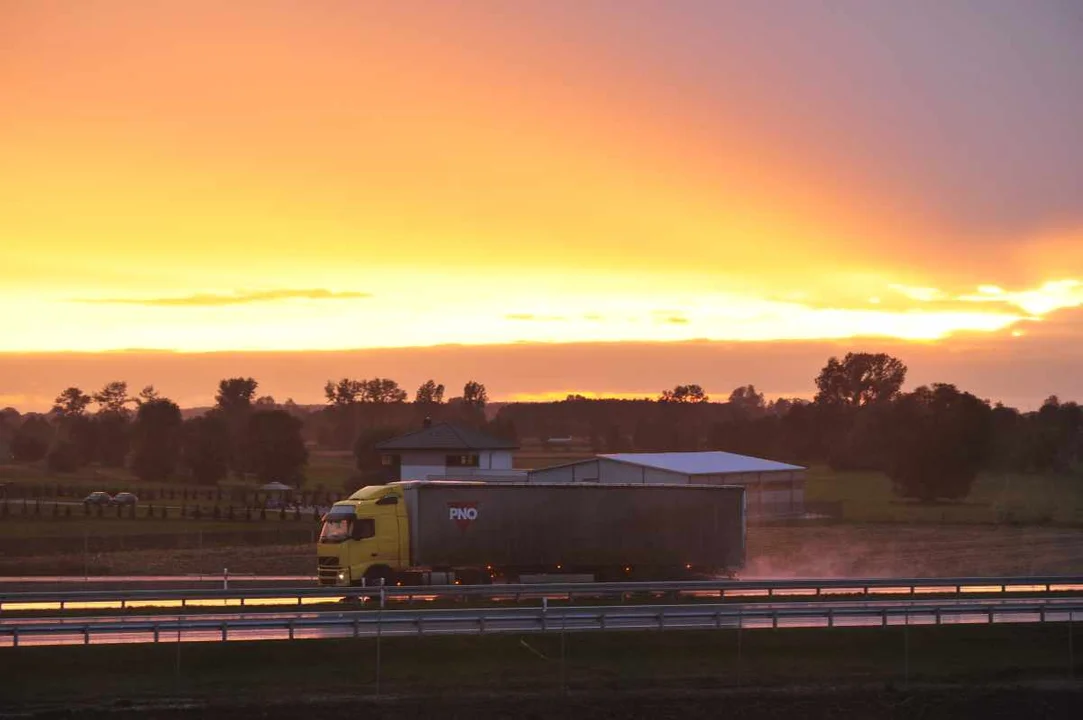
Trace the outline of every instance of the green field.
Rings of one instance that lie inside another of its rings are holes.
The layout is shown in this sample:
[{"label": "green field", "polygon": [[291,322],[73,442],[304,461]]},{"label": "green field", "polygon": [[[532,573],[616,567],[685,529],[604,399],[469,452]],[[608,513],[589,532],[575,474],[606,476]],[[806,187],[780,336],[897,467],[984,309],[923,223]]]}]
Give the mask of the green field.
[{"label": "green field", "polygon": [[[478,691],[497,695],[518,692],[550,693],[595,691],[702,690],[743,687],[832,686],[841,683],[980,683],[1067,679],[1073,671],[1069,662],[1069,625],[922,627],[878,629],[623,632],[551,634],[509,634],[460,637],[401,638],[248,643],[219,643],[0,649],[0,707],[53,706],[82,702],[136,702],[173,697],[241,703],[267,703],[347,694],[354,697],[428,695],[454,696]],[[1083,667],[1075,656],[1075,674]]]},{"label": "green field", "polygon": [[982,474],[978,478],[969,497],[963,500],[925,505],[912,501],[901,500],[893,494],[890,480],[885,474],[874,472],[836,472],[826,468],[814,467],[806,475],[806,502],[812,506],[839,504],[842,519],[849,522],[883,523],[888,522],[961,524],[983,523],[1004,524],[1052,524],[1083,525],[1083,477],[1067,475]]}]

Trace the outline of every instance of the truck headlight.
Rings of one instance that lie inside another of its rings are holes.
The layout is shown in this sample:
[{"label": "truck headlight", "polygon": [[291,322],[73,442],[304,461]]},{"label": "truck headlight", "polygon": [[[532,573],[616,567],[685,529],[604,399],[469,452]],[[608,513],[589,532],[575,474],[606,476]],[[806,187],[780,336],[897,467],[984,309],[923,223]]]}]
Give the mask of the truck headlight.
[{"label": "truck headlight", "polygon": [[338,575],[338,579],[341,580],[345,580],[346,575],[345,574],[344,572],[340,572]]}]

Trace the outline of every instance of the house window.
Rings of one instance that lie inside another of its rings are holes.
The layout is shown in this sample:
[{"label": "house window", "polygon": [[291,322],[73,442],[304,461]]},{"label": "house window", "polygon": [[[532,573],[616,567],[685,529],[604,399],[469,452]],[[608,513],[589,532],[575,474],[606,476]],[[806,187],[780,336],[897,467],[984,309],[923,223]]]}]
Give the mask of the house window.
[{"label": "house window", "polygon": [[476,454],[465,454],[463,455],[450,455],[446,456],[446,467],[479,467],[479,456]]},{"label": "house window", "polygon": [[382,465],[387,466],[397,466],[399,463],[399,456],[391,454],[385,454],[381,456],[381,461]]}]

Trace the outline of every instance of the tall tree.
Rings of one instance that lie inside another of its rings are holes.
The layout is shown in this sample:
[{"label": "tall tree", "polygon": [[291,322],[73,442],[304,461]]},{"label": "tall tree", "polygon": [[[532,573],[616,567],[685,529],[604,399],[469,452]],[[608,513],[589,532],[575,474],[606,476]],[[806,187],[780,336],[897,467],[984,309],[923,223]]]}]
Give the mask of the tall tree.
[{"label": "tall tree", "polygon": [[898,495],[927,502],[940,498],[957,499],[967,495],[988,454],[992,428],[992,411],[986,402],[949,384],[936,384],[931,387],[923,386],[910,393],[901,395],[891,406],[886,447],[889,454],[887,469]]},{"label": "tall tree", "polygon": [[429,406],[442,404],[445,392],[445,386],[442,384],[437,384],[433,379],[429,379],[418,388],[415,394],[414,404]]},{"label": "tall tree", "polygon": [[213,485],[227,476],[229,470],[230,452],[230,426],[220,411],[212,410],[204,415],[192,418],[184,422],[181,431],[181,462],[198,484]]},{"label": "tall tree", "polygon": [[729,397],[729,403],[739,411],[749,416],[758,414],[765,409],[765,401],[763,393],[758,392],[752,384],[735,388],[731,393]]},{"label": "tall tree", "polygon": [[219,389],[215,397],[216,405],[228,415],[232,413],[245,413],[251,408],[259,383],[251,377],[245,378],[237,377],[220,380]]},{"label": "tall tree", "polygon": [[399,387],[397,382],[388,378],[376,378],[365,381],[365,392],[364,397],[368,402],[377,403],[398,403],[405,402],[408,397],[407,392]]},{"label": "tall tree", "polygon": [[336,382],[329,379],[325,385],[324,393],[329,405],[334,406],[346,406],[362,401],[365,391],[365,381],[343,378]]},{"label": "tall tree", "polygon": [[906,378],[907,368],[900,360],[884,353],[849,353],[840,361],[834,357],[830,358],[816,380],[818,391],[816,398],[817,404],[857,407],[879,402],[889,401],[898,395]]},{"label": "tall tree", "polygon": [[128,396],[127,383],[123,381],[108,382],[99,392],[93,394],[93,401],[99,405],[99,412],[116,414],[126,418],[131,414],[127,406],[134,401]]},{"label": "tall tree", "polygon": [[69,387],[60,393],[54,401],[52,412],[64,417],[76,417],[84,415],[88,406],[92,403],[92,398],[77,387]]},{"label": "tall tree", "polygon": [[180,408],[170,400],[162,398],[156,398],[140,403],[132,428],[132,444],[131,471],[142,480],[160,482],[165,480],[175,471],[180,451],[180,429],[183,421]]},{"label": "tall tree", "polygon": [[303,479],[302,470],[307,462],[308,454],[302,435],[302,421],[283,410],[260,410],[251,414],[248,425],[248,451],[252,470],[262,482],[278,481],[299,487]]},{"label": "tall tree", "polygon": [[248,429],[258,386],[258,382],[250,377],[237,377],[220,380],[216,398],[216,406],[230,427],[230,467],[236,477],[241,478],[252,469],[248,451],[248,440],[250,436]]},{"label": "tall tree", "polygon": [[484,411],[486,405],[488,401],[488,394],[485,386],[477,381],[471,380],[465,383],[462,396],[463,402],[467,407],[477,410]]},{"label": "tall tree", "polygon": [[100,410],[93,418],[93,434],[95,442],[97,459],[104,467],[124,467],[130,446],[130,413],[126,407],[119,411]]},{"label": "tall tree", "polygon": [[381,453],[376,448],[377,444],[400,434],[400,430],[392,426],[377,426],[362,431],[358,436],[353,447],[354,458],[359,475],[354,484],[360,487],[367,485],[381,485],[394,480],[400,479],[397,475],[399,468],[393,464],[384,465]]},{"label": "tall tree", "polygon": [[135,401],[138,406],[148,402],[159,399],[160,395],[153,385],[146,385],[140,392]]},{"label": "tall tree", "polygon": [[688,384],[686,385],[678,385],[672,390],[665,390],[659,398],[659,402],[694,403],[699,403],[708,402],[709,398],[699,384]]},{"label": "tall tree", "polygon": [[18,462],[36,462],[45,458],[53,438],[54,430],[47,420],[39,415],[28,415],[22,422],[16,430],[11,441],[10,451],[14,460]]}]

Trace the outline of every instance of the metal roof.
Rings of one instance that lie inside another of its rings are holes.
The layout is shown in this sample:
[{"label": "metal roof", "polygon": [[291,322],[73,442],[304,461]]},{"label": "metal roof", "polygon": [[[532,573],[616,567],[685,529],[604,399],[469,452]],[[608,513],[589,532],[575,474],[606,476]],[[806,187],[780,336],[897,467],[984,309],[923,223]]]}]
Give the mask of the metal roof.
[{"label": "metal roof", "polygon": [[698,452],[624,453],[598,455],[599,458],[688,475],[793,471],[805,470],[805,467],[753,457],[720,451]]},{"label": "metal roof", "polygon": [[376,445],[377,450],[481,450],[516,449],[518,444],[497,438],[479,430],[470,427],[453,425],[449,423],[435,423],[431,426],[384,441]]}]

